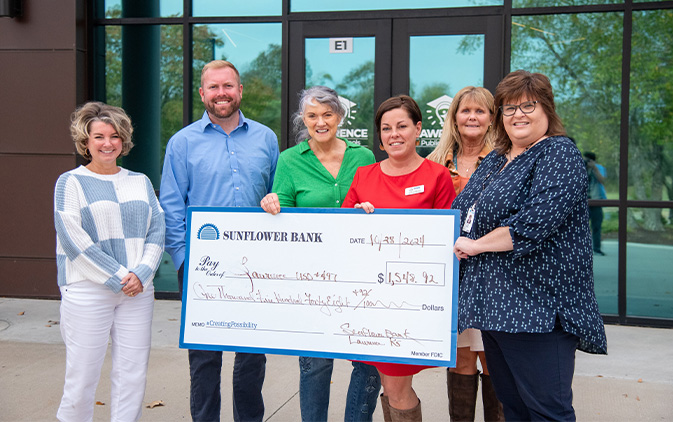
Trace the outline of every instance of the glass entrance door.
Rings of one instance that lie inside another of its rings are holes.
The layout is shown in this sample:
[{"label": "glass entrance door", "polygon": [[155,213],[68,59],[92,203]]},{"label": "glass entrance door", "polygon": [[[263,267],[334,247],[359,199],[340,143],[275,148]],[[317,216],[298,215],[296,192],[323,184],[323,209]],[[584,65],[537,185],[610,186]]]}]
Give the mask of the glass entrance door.
[{"label": "glass entrance door", "polygon": [[[373,117],[376,106],[390,95],[390,55],[384,53],[390,50],[391,38],[391,22],[387,20],[364,21],[294,22],[290,24],[289,111],[290,120],[298,108],[298,93],[307,86],[324,85],[337,90],[347,113],[341,124],[338,136],[369,147],[378,155]],[[296,140],[293,134],[290,130],[288,146],[294,145]]]},{"label": "glass entrance door", "polygon": [[[498,41],[503,26],[497,17],[478,17],[397,19],[369,20],[365,21],[293,22],[290,26],[290,113],[296,112],[298,103],[297,94],[301,89],[315,85],[325,85],[337,90],[348,112],[342,123],[339,136],[370,147],[380,160],[386,156],[379,149],[373,121],[375,110],[381,102],[392,95],[409,94],[416,100],[424,113],[423,126],[418,152],[424,156],[431,152],[439,138],[448,107],[457,91],[467,85],[484,86],[493,91],[502,74],[502,48]],[[295,145],[291,134],[289,146]]]},{"label": "glass entrance door", "polygon": [[465,86],[484,86],[493,92],[502,74],[502,49],[499,41],[502,30],[501,20],[496,17],[480,17],[409,19],[396,19],[393,24],[392,77],[392,92],[407,92],[417,101],[423,112],[423,128],[417,149],[422,156],[429,154],[435,147],[440,137],[445,117],[454,95]]}]

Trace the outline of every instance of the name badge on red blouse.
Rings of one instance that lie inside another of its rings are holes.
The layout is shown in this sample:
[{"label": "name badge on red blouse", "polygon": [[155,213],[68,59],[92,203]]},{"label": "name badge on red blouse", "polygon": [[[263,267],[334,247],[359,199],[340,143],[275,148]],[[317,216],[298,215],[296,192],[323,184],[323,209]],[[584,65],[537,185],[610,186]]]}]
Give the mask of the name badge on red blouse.
[{"label": "name badge on red blouse", "polygon": [[405,196],[406,196],[423,193],[424,191],[424,185],[418,185],[420,186],[409,187],[405,189]]}]

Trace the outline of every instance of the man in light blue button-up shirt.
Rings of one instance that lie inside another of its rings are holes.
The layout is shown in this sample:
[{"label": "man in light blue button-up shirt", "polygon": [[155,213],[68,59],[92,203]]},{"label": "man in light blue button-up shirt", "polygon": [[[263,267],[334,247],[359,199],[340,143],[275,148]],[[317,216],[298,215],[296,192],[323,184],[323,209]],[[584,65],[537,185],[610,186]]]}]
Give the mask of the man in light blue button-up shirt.
[{"label": "man in light blue button-up shirt", "polygon": [[[238,71],[231,63],[217,59],[205,65],[202,72],[200,94],[206,109],[202,118],[176,133],[167,144],[160,191],[160,202],[166,217],[166,249],[178,271],[179,285],[181,296],[186,246],[186,206],[258,206],[262,198],[271,191],[279,153],[277,137],[268,127],[246,118],[239,109],[243,90]],[[193,421],[220,421],[220,390],[222,352],[189,350],[191,385],[191,413]],[[261,392],[264,379],[266,358],[260,354],[236,353],[233,380],[234,421],[262,421],[264,406]]]}]

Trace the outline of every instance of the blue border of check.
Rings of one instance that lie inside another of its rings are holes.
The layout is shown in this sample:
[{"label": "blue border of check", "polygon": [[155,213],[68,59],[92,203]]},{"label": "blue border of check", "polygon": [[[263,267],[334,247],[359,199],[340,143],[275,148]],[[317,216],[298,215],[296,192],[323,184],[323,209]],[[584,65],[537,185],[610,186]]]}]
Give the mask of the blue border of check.
[{"label": "blue border of check", "polygon": [[[415,358],[386,357],[358,354],[333,353],[284,349],[230,346],[184,343],[184,337],[187,289],[183,288],[181,320],[179,347],[189,349],[251,353],[317,357],[365,361],[372,361],[421,365],[455,367],[456,348],[452,348],[450,359],[446,360],[430,360]],[[456,210],[434,209],[385,209],[377,208],[374,213],[381,214],[453,215],[457,218],[454,227],[453,243],[460,236],[460,211]],[[190,206],[187,210],[187,233],[191,232],[192,213],[197,212],[265,212],[259,207],[200,207]],[[290,208],[284,207],[282,213],[318,213],[349,214],[361,214],[365,213],[362,209],[342,208]],[[453,311],[451,333],[451,339],[455,346],[457,338],[457,315],[458,283],[454,283],[453,288],[452,301]],[[190,251],[190,236],[187,236],[184,269],[184,285],[189,285],[188,274]],[[459,260],[453,255],[453,274],[454,280],[458,280],[459,274]]]}]

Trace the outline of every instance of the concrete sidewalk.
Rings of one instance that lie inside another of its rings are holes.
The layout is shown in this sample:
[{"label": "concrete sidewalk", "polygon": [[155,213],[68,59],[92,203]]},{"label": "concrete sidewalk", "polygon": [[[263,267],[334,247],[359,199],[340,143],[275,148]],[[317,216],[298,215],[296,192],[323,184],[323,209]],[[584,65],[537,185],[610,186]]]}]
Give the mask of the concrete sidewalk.
[{"label": "concrete sidewalk", "polygon": [[[607,326],[609,356],[595,356],[578,352],[574,384],[574,403],[578,421],[644,421],[673,420],[673,330],[616,326]],[[65,366],[65,351],[59,329],[59,301],[0,298],[0,421],[53,421],[61,398]],[[153,325],[153,336],[145,402],[163,401],[163,406],[144,409],[141,421],[172,421],[189,420],[189,374],[186,350],[178,349],[180,322],[180,301],[156,301]],[[267,421],[300,421],[297,357],[269,355],[264,393]],[[414,387],[423,403],[423,413],[425,421],[449,421],[445,369],[436,368],[423,371],[414,378]],[[329,420],[343,420],[346,393],[350,372],[350,362],[336,360],[332,386]],[[222,392],[222,421],[231,420],[231,376],[233,353],[224,353]],[[107,356],[96,396],[97,401],[108,404],[110,360]],[[109,405],[95,405],[95,421],[109,420]],[[373,420],[382,421],[382,415],[378,406]],[[476,420],[483,420],[479,404]]]}]

